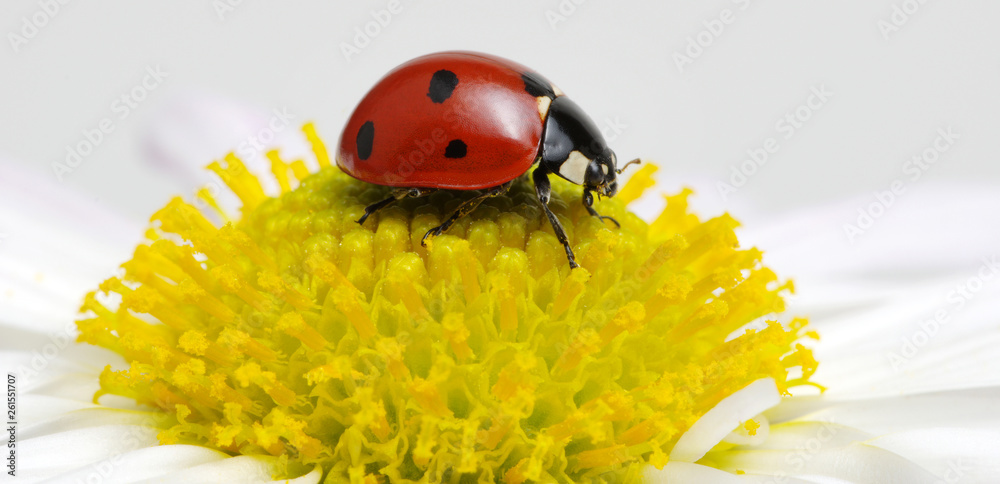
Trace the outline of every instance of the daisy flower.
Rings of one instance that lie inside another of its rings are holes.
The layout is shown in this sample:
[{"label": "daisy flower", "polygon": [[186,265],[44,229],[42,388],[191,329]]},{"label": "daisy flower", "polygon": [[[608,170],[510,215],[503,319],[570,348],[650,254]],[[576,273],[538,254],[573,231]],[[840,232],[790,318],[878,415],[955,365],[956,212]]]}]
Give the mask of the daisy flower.
[{"label": "daisy flower", "polygon": [[[5,163],[0,193],[3,365],[7,370],[15,456],[10,468],[23,482],[756,482],[990,482],[998,476],[1000,440],[996,425],[996,318],[991,304],[998,233],[967,223],[1000,209],[1000,198],[987,188],[941,188],[902,200],[854,245],[841,232],[843,206],[807,210],[745,229],[737,242],[737,221],[725,214],[703,220],[689,209],[690,190],[636,202],[636,215],[626,207],[652,188],[654,167],[646,167],[600,208],[623,223],[614,231],[573,203],[579,188],[557,183],[554,205],[574,240],[582,269],[571,271],[524,186],[488,203],[423,249],[418,238],[459,200],[453,193],[400,203],[362,227],[352,222],[385,190],[352,180],[330,163],[324,142],[307,123],[308,159],[282,152],[250,153],[256,168],[233,154],[208,166],[236,197],[210,185],[188,201],[176,198],[152,216],[149,229],[116,218]],[[799,296],[769,266],[795,278]],[[965,269],[973,253],[987,257]]]}]

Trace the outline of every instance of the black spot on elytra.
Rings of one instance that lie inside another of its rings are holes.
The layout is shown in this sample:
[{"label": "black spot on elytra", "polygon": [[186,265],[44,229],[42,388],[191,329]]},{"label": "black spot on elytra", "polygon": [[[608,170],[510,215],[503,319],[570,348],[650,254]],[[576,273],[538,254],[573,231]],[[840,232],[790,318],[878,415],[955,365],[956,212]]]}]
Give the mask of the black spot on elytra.
[{"label": "black spot on elytra", "polygon": [[461,140],[456,139],[451,141],[446,148],[445,153],[445,158],[462,158],[466,156],[467,152],[467,145]]},{"label": "black spot on elytra", "polygon": [[429,89],[427,96],[435,103],[442,103],[451,96],[459,81],[455,73],[451,71],[442,69],[433,74],[430,83]]},{"label": "black spot on elytra", "polygon": [[546,96],[553,99],[556,97],[554,90],[547,80],[537,73],[531,72],[522,73],[522,79],[525,85],[525,89],[532,97]]},{"label": "black spot on elytra", "polygon": [[358,156],[361,160],[367,160],[370,156],[372,152],[375,131],[373,122],[369,120],[364,123],[359,129],[357,134],[356,141]]}]

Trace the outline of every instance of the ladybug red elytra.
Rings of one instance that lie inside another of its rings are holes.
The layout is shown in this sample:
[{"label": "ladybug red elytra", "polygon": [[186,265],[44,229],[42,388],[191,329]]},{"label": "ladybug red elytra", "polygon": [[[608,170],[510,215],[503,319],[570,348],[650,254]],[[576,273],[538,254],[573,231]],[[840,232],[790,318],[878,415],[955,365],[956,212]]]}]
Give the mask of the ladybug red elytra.
[{"label": "ladybug red elytra", "polygon": [[[349,175],[362,181],[396,188],[390,197],[368,206],[358,223],[363,223],[370,215],[402,198],[423,196],[439,189],[485,191],[460,205],[442,224],[426,233],[421,241],[444,232],[458,219],[474,210],[484,199],[505,194],[515,179],[537,165],[532,174],[538,199],[566,253],[571,268],[578,267],[564,229],[548,206],[551,189],[548,177],[550,173],[584,186],[582,203],[592,215],[619,225],[613,218],[602,216],[593,208],[593,192],[610,197],[616,195],[618,167],[615,153],[608,147],[601,132],[580,107],[540,74],[510,60],[476,52],[452,51],[425,55],[400,65],[384,76],[363,98],[350,117],[340,138],[336,159],[338,166]],[[622,167],[638,162],[637,158]]]}]

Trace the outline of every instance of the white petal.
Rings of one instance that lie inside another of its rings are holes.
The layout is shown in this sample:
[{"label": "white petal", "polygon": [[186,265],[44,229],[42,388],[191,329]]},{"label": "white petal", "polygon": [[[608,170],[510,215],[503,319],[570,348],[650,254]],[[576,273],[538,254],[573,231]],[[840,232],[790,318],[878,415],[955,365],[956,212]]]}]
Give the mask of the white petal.
[{"label": "white petal", "polygon": [[778,480],[773,476],[767,476],[747,474],[734,474],[711,467],[694,463],[682,462],[669,462],[661,471],[652,466],[645,468],[643,484],[677,484],[696,483],[729,484],[765,483],[770,484],[794,484],[820,482],[831,484],[839,484],[847,481],[833,480],[806,480],[795,477],[783,476]]},{"label": "white petal", "polygon": [[39,330],[23,327],[16,327],[15,325],[6,323],[0,318],[0,324],[4,329],[5,337],[0,342],[0,351],[14,351],[21,350],[25,348],[40,348],[51,341],[50,336]]},{"label": "white petal", "polygon": [[871,438],[871,434],[846,426],[830,422],[816,421],[794,421],[771,426],[767,441],[757,445],[737,447],[733,450],[773,450],[792,449],[800,447],[807,447],[819,443],[826,447],[837,447],[849,445],[855,442],[865,441]]},{"label": "white petal", "polygon": [[[137,481],[145,484],[182,482],[188,484],[213,484],[225,482],[256,483],[268,483],[273,482],[272,474],[277,470],[274,458],[243,456],[238,456],[191,467],[151,479]],[[316,468],[310,473],[297,479],[276,481],[282,483],[287,482],[294,484],[313,484],[318,483],[322,473]]]},{"label": "white petal", "polygon": [[[104,349],[82,344],[71,343],[67,346],[63,347],[55,343],[48,343],[30,351],[0,351],[0,361],[17,380],[18,391],[23,395],[31,394],[65,398],[85,402],[91,402],[95,393],[99,388],[98,378],[105,365],[110,364],[114,367],[124,367],[124,362],[121,356]],[[118,401],[108,397],[102,397],[102,403],[115,402],[115,407],[121,407]],[[123,407],[134,408],[134,404]]]},{"label": "white petal", "polygon": [[[765,251],[764,263],[782,276],[795,279],[798,294],[790,300],[789,310],[821,318],[826,311],[863,310],[866,304],[902,296],[917,304],[928,300],[926,292],[919,295],[913,291],[934,290],[933,286],[955,276],[973,276],[984,263],[983,257],[993,256],[1000,241],[1000,231],[988,222],[1000,208],[1000,191],[996,186],[927,184],[913,187],[860,237],[853,244],[843,232],[843,226],[869,201],[867,197],[799,209],[777,217],[749,220],[739,232],[742,245],[754,245]],[[933,293],[941,300],[945,292]]]},{"label": "white petal", "polygon": [[986,430],[942,428],[929,428],[891,434],[870,440],[867,444],[883,448],[907,458],[928,470],[946,482],[971,482],[993,483],[1000,482],[1000,430]]},{"label": "white petal", "polygon": [[180,469],[191,468],[208,463],[226,459],[230,457],[222,452],[198,446],[186,445],[165,445],[144,448],[132,451],[70,471],[52,478],[51,482],[77,483],[98,482],[102,484],[123,484],[161,477],[176,472]]},{"label": "white petal", "polygon": [[90,401],[99,389],[98,372],[68,370],[64,372],[59,366],[54,366],[36,379],[28,380],[29,387],[28,391],[34,394],[84,401]]},{"label": "white petal", "polygon": [[971,387],[994,386],[1000,384],[1000,377],[995,370],[1000,359],[1000,335],[986,334],[951,343],[940,343],[931,348],[923,348],[912,360],[903,360],[896,366],[894,358],[901,358],[896,350],[819,358],[821,371],[817,371],[814,381],[830,386],[829,396],[845,398],[872,398],[948,390],[960,390]]},{"label": "white petal", "polygon": [[[995,332],[996,314],[1000,313],[1000,262],[996,259],[1000,230],[988,223],[1000,209],[1000,191],[996,186],[928,184],[910,186],[865,233],[850,241],[843,231],[844,223],[853,223],[859,210],[875,200],[872,196],[793,211],[774,221],[750,221],[740,234],[741,241],[754,244],[765,250],[764,264],[796,282],[797,294],[788,299],[789,313],[808,316],[823,339],[813,347],[821,366],[812,380],[830,387],[828,395],[839,397],[874,397],[996,385],[1000,384],[1000,374],[994,370],[1000,361],[1000,333]],[[960,296],[956,289],[974,289],[971,299]],[[927,322],[942,313],[946,324]]]},{"label": "white petal", "polygon": [[742,422],[765,410],[778,404],[781,398],[773,379],[766,378],[756,381],[727,397],[706,413],[682,435],[672,450],[670,456],[670,461],[695,462],[717,444]]},{"label": "white petal", "polygon": [[1000,213],[1000,189],[994,185],[926,183],[910,187],[864,233],[851,241],[845,233],[843,224],[856,223],[858,212],[876,200],[870,195],[817,207],[798,209],[772,220],[744,220],[746,227],[740,234],[741,240],[758,246],[766,251],[765,262],[780,273],[801,278],[805,284],[815,276],[833,280],[860,277],[877,277],[896,282],[904,282],[915,277],[946,273],[960,267],[976,268],[982,256],[993,254],[1000,245],[1000,232],[993,224],[985,223]]},{"label": "white petal", "polygon": [[[271,163],[265,156],[268,150],[278,148],[284,161],[289,162],[296,159],[313,160],[309,146],[299,128],[306,120],[282,107],[264,109],[213,95],[190,93],[173,100],[155,120],[144,137],[143,146],[148,158],[164,169],[167,174],[177,177],[183,185],[193,189],[205,185],[219,190],[213,190],[224,209],[231,210],[239,207],[238,199],[226,190],[219,179],[204,168],[214,160],[220,160],[228,153],[235,152],[251,172],[260,175],[269,174]],[[276,193],[277,185],[271,176],[261,176],[261,182],[268,193]],[[334,146],[327,146],[332,156]]]},{"label": "white petal", "polygon": [[873,435],[879,435],[922,428],[947,427],[1000,430],[1000,415],[997,411],[996,401],[1000,401],[1000,387],[933,393],[859,400],[841,401],[821,397],[793,399],[765,413],[772,421],[772,434],[778,427],[773,422],[794,419],[830,422],[855,428]]},{"label": "white petal", "polygon": [[123,426],[127,425],[142,426],[154,426],[157,419],[163,417],[162,413],[123,410],[101,407],[84,408],[64,413],[53,418],[40,421],[24,420],[30,423],[19,431],[20,435],[26,439],[74,430],[104,426]]},{"label": "white petal", "polygon": [[644,474],[644,483],[653,484],[698,483],[739,484],[746,482],[735,475],[714,468],[692,463],[669,461],[662,470],[658,470],[651,466],[647,467]]},{"label": "white petal", "polygon": [[769,475],[744,474],[740,476],[744,482],[767,484],[824,484],[855,484],[855,482],[828,476],[818,476],[814,475],[791,477],[781,474],[778,477]]},{"label": "white petal", "polygon": [[[741,470],[748,473],[781,477],[791,475],[808,479],[812,476],[826,476],[857,483],[886,484],[909,484],[932,483],[937,480],[934,475],[907,459],[881,448],[854,442],[846,446],[825,446],[819,441],[815,447],[797,448],[782,450],[755,450],[727,452],[716,461],[726,469]],[[802,441],[808,440],[804,435]]]},{"label": "white petal", "polygon": [[0,325],[46,333],[65,330],[72,321],[84,294],[113,273],[116,267],[129,257],[142,236],[142,225],[115,215],[108,209],[45,176],[18,167],[10,160],[0,159],[0,275]]},{"label": "white petal", "polygon": [[710,453],[705,459],[733,473],[738,470],[752,474],[767,475],[782,480],[788,476],[795,476],[818,482],[862,482],[912,482],[928,482],[937,474],[918,459],[934,452],[925,452],[922,456],[914,452],[906,453],[895,452],[899,446],[877,444],[879,439],[869,440],[869,434],[850,427],[823,421],[800,421],[773,425],[767,442],[758,446],[742,446]]},{"label": "white petal", "polygon": [[22,440],[18,446],[18,470],[23,477],[36,480],[51,477],[134,450],[159,444],[156,438],[157,430],[149,427],[130,425],[112,425],[74,430]]},{"label": "white petal", "polygon": [[[31,393],[62,397],[84,401],[89,401],[97,389],[97,377],[100,372],[85,368],[75,361],[69,358],[61,357],[59,352],[43,352],[45,347],[30,352],[18,351],[8,351],[0,352],[0,361],[16,379],[18,391],[23,394]],[[82,390],[79,383],[71,383],[65,387],[60,387],[60,384],[66,382],[69,375],[82,376],[93,383]],[[64,351],[70,351],[71,347],[67,347]]]},{"label": "white petal", "polygon": [[[1000,359],[1000,333],[995,332],[996,314],[1000,313],[1000,283],[985,287],[970,301],[959,307],[945,303],[944,299],[953,285],[945,284],[930,291],[914,291],[911,299],[901,299],[869,308],[865,311],[856,310],[833,318],[812,318],[814,328],[820,332],[822,339],[815,347],[815,354],[821,365],[813,380],[830,387],[829,395],[841,397],[873,397],[983,386],[1000,385],[1000,375],[994,370]],[[942,315],[941,323],[934,319]]]},{"label": "white petal", "polygon": [[32,427],[58,418],[67,413],[83,409],[98,408],[93,403],[86,401],[32,394],[19,394],[17,398],[19,419],[21,423],[19,433],[23,438]]}]

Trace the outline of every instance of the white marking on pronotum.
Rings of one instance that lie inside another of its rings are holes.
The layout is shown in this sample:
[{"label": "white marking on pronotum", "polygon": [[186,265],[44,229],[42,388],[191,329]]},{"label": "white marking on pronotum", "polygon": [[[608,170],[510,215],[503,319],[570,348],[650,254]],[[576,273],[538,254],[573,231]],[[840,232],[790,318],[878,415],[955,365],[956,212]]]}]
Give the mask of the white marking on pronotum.
[{"label": "white marking on pronotum", "polygon": [[574,183],[582,185],[585,180],[585,174],[588,166],[591,160],[578,151],[574,150],[562,164],[559,170],[559,174],[564,178]]},{"label": "white marking on pronotum", "polygon": [[552,99],[547,96],[538,96],[536,99],[539,116],[543,123],[545,122],[547,114],[551,104]]}]

